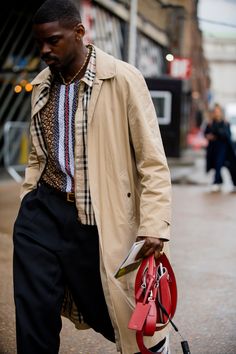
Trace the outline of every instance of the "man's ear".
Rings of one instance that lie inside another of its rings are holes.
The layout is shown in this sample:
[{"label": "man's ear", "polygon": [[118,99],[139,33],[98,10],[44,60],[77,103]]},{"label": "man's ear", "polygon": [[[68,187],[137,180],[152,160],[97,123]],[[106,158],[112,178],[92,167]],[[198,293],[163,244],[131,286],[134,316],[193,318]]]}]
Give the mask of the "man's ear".
[{"label": "man's ear", "polygon": [[75,34],[75,36],[77,40],[81,40],[84,36],[85,32],[85,29],[82,23],[78,23],[74,28]]}]

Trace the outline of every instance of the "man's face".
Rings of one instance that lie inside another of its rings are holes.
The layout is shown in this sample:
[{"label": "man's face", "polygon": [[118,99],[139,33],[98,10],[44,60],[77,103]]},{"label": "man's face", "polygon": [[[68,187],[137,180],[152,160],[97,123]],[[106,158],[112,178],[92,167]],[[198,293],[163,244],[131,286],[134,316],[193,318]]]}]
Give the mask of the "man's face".
[{"label": "man's face", "polygon": [[76,40],[76,32],[74,28],[66,27],[61,24],[57,21],[52,22],[41,24],[34,24],[33,29],[34,35],[39,48],[41,57],[44,62],[49,66],[51,70],[57,72],[66,67],[75,60],[78,53],[78,43]]}]

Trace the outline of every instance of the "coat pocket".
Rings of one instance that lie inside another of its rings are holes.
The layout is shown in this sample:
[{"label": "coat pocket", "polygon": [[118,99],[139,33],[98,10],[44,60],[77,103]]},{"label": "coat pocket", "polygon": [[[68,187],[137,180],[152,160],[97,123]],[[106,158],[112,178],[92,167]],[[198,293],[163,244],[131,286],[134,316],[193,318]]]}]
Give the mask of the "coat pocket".
[{"label": "coat pocket", "polygon": [[126,170],[123,170],[119,177],[121,185],[121,189],[122,197],[124,204],[124,212],[126,213],[128,220],[126,221],[131,222],[135,220],[135,198],[133,190],[131,186],[131,185],[128,174]]}]

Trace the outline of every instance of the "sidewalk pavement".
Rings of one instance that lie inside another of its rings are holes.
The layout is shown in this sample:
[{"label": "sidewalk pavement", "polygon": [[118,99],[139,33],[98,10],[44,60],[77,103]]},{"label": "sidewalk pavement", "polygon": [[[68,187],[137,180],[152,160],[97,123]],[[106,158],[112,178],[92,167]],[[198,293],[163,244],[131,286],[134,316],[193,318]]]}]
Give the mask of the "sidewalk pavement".
[{"label": "sidewalk pavement", "polygon": [[[178,290],[178,301],[177,310],[174,321],[183,337],[188,340],[192,354],[236,354],[236,339],[235,335],[236,321],[236,237],[235,211],[236,207],[236,195],[228,193],[231,185],[225,170],[226,181],[223,193],[208,193],[208,186],[211,176],[204,173],[204,153],[190,151],[180,159],[169,159],[169,163],[173,185],[173,212],[171,236],[171,261],[176,274]],[[20,186],[7,176],[0,180],[0,297],[0,354],[15,354],[15,324],[12,288],[12,227],[19,205],[19,192]],[[91,330],[83,331],[77,331],[69,320],[63,319],[60,354],[116,354],[115,346],[100,335]],[[181,338],[171,329],[171,354],[182,354],[180,342]]]},{"label": "sidewalk pavement", "polygon": [[[185,185],[192,185],[205,186],[206,191],[209,191],[213,180],[214,171],[212,170],[206,174],[206,155],[205,149],[200,149],[196,150],[190,149],[186,149],[182,154],[180,158],[168,158],[168,164],[170,169],[172,184]],[[233,186],[231,180],[230,175],[227,169],[223,166],[222,171],[223,182],[222,187],[222,191],[227,193],[231,191]]]},{"label": "sidewalk pavement", "polygon": [[205,150],[203,149],[195,150],[191,149],[187,149],[182,152],[181,157],[177,158],[167,158],[168,164],[170,169],[172,184],[181,184],[202,185],[207,185],[210,181],[210,177],[206,174],[205,169]]}]

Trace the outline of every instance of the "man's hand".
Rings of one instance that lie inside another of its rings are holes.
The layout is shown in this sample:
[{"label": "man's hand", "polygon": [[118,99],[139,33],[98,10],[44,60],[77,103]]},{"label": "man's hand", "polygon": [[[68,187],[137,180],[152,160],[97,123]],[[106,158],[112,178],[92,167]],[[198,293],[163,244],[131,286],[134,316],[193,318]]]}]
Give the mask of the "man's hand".
[{"label": "man's hand", "polygon": [[136,241],[145,240],[145,242],[144,244],[138,253],[136,257],[136,259],[147,257],[154,253],[156,259],[161,256],[161,252],[164,246],[164,241],[160,239],[155,237],[151,237],[147,236],[148,237],[139,236]]}]

